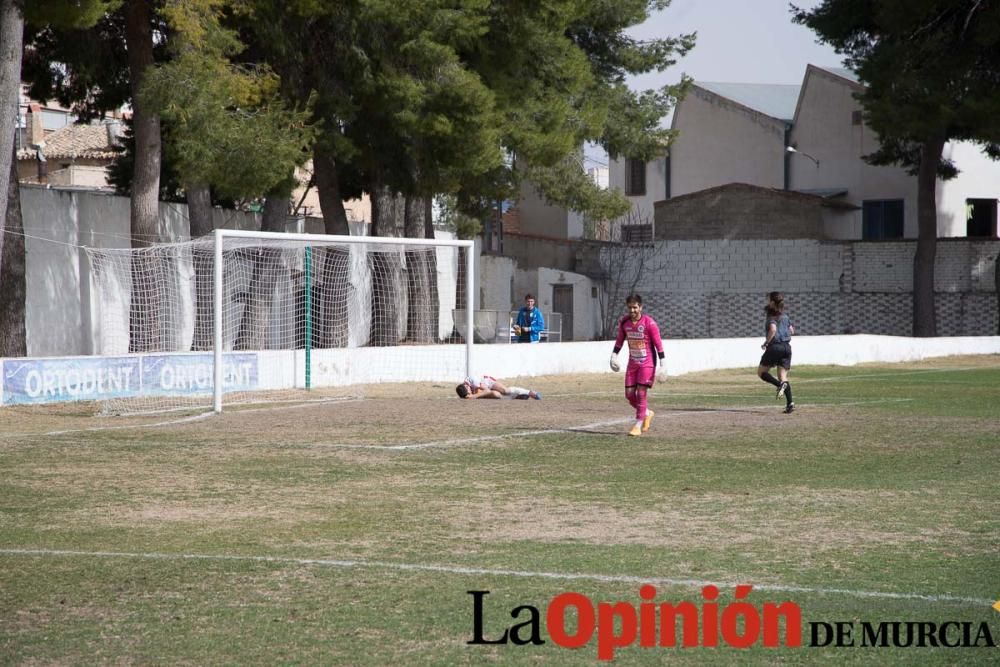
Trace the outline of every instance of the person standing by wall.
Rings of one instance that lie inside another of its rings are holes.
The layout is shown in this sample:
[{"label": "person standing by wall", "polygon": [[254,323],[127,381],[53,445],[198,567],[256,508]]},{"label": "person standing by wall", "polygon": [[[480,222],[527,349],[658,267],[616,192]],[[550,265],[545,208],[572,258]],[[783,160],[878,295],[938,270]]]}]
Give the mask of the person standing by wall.
[{"label": "person standing by wall", "polygon": [[535,297],[530,293],[525,295],[524,300],[525,304],[518,312],[516,320],[513,328],[519,343],[535,343],[539,342],[540,334],[545,328],[545,322],[542,313],[535,305]]},{"label": "person standing by wall", "polygon": [[[655,413],[648,409],[647,394],[657,376],[656,370],[657,362],[662,364],[664,357],[663,343],[658,325],[651,316],[643,314],[642,298],[637,294],[633,294],[626,298],[627,314],[619,320],[618,331],[610,362],[611,369],[616,372],[620,370],[618,355],[625,341],[628,341],[629,359],[625,376],[625,395],[630,405],[635,409],[636,421],[634,427],[629,431],[629,436],[640,436],[642,432],[648,431]],[[666,376],[665,370],[658,375],[658,381],[662,382]]]},{"label": "person standing by wall", "polygon": [[[792,352],[790,342],[794,328],[784,310],[784,298],[781,292],[770,292],[765,310],[766,314],[766,340],[761,346],[764,351],[760,360],[757,373],[762,380],[776,387],[776,398],[784,397],[786,401],[785,414],[793,412],[795,407],[792,396],[792,390],[787,378],[790,369]],[[774,378],[769,371],[777,365],[778,379]]]}]

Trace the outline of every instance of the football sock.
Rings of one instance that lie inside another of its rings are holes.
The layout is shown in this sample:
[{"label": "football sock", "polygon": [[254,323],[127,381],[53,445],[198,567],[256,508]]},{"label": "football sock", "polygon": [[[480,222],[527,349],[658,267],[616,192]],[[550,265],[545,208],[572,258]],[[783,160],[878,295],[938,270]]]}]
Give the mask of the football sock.
[{"label": "football sock", "polygon": [[780,387],[780,382],[768,372],[767,372],[760,376],[762,380],[776,387]]},{"label": "football sock", "polygon": [[641,424],[644,419],[647,412],[647,407],[648,403],[647,398],[647,393],[644,388],[641,390],[637,390],[636,413],[636,418],[640,424]]},{"label": "football sock", "polygon": [[786,382],[786,387],[785,392],[786,404],[791,405],[793,402],[791,384]]},{"label": "football sock", "polygon": [[629,403],[633,408],[638,409],[638,405],[637,396],[635,391],[633,388],[632,390],[626,389],[626,397]]}]

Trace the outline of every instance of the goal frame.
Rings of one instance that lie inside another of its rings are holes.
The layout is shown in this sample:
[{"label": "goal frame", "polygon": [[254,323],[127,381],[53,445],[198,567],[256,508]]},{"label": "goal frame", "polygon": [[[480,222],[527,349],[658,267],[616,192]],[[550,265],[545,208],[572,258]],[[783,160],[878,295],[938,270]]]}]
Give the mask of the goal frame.
[{"label": "goal frame", "polygon": [[221,414],[223,401],[223,281],[224,242],[228,238],[236,238],[284,241],[321,242],[327,243],[392,245],[404,247],[447,247],[466,248],[466,295],[465,314],[466,318],[465,353],[466,376],[471,373],[472,359],[472,347],[474,343],[474,269],[475,265],[474,240],[420,239],[389,237],[357,236],[271,232],[223,229],[216,229],[214,233],[213,320],[213,411]]}]

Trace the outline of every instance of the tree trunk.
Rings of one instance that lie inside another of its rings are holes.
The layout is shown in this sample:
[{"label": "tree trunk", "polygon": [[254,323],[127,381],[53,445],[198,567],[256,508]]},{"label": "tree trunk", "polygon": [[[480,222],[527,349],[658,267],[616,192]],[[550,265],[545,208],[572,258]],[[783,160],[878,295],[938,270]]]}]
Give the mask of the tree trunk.
[{"label": "tree trunk", "polygon": [[[130,206],[132,248],[142,248],[158,240],[158,204],[161,151],[160,121],[158,116],[148,112],[139,101],[139,93],[146,71],[153,66],[153,41],[150,4],[139,0],[128,0],[125,6],[126,27],[125,32],[132,98],[135,151]],[[131,333],[130,352],[154,351],[158,346],[159,315],[154,290],[153,265],[137,255],[133,257],[130,323]]]},{"label": "tree trunk", "polygon": [[[434,343],[438,337],[438,314],[439,310],[436,268],[436,250],[432,248],[406,249],[407,300],[406,341],[418,343]],[[406,238],[433,238],[433,226],[431,218],[431,198],[408,198],[404,226]]]},{"label": "tree trunk", "polygon": [[313,164],[315,180],[324,222],[324,230],[326,234],[335,235],[349,235],[350,231],[347,217],[339,187],[339,179],[336,162],[332,155],[317,143],[314,149]]},{"label": "tree trunk", "polygon": [[913,268],[913,335],[917,337],[936,337],[936,324],[934,296],[934,274],[936,253],[937,225],[936,195],[937,169],[943,150],[945,139],[944,132],[936,132],[925,140],[922,146],[918,176],[918,236]]},{"label": "tree trunk", "polygon": [[126,35],[133,114],[133,128],[135,139],[135,153],[133,179],[131,186],[131,226],[133,247],[142,247],[156,241],[158,237],[158,205],[161,156],[161,142],[160,119],[156,114],[148,112],[139,100],[139,92],[147,71],[154,64],[153,51],[152,17],[149,3],[141,0],[128,0],[125,6]]},{"label": "tree trunk", "polygon": [[188,211],[190,229],[189,233],[192,240],[211,234],[215,228],[213,222],[213,210],[210,187],[207,183],[186,183],[184,186]]},{"label": "tree trunk", "polygon": [[8,148],[15,147],[16,120],[18,116],[18,105],[23,44],[24,19],[18,4],[15,0],[0,0],[0,250],[4,241],[4,230],[7,226],[5,220],[8,209],[9,183],[3,181],[9,178],[16,182],[17,178],[16,163],[16,153]]},{"label": "tree trunk", "polygon": [[10,176],[7,190],[6,207],[6,231],[10,234],[4,234],[4,229],[0,227],[0,233],[7,237],[2,246],[2,258],[0,258],[0,358],[22,357],[26,356],[25,302],[26,293],[25,280],[25,244],[16,167],[16,158],[8,167]]},{"label": "tree trunk", "polygon": [[390,191],[380,183],[374,183],[371,189],[371,199],[372,211],[371,236],[398,237],[398,231],[405,214],[405,200]]},{"label": "tree trunk", "polygon": [[[195,273],[195,293],[194,297],[195,321],[193,336],[192,349],[197,351],[211,349],[212,345],[214,278],[213,272],[214,246],[194,246],[192,259]],[[190,238],[195,239],[208,235],[213,231],[211,195],[209,185],[201,183],[189,183],[185,186],[190,228]]]},{"label": "tree trunk", "polygon": [[314,275],[312,295],[314,306],[314,321],[312,346],[317,348],[346,347],[349,341],[349,309],[348,300],[350,293],[350,251],[345,247],[329,247],[313,252],[313,266],[318,269],[318,275]]},{"label": "tree trunk", "polygon": [[[269,340],[270,318],[275,290],[280,270],[280,249],[265,246],[250,250],[253,259],[252,278],[234,348],[238,350],[254,350],[269,349]],[[272,192],[266,198],[262,220],[262,231],[275,232],[284,231],[288,207],[288,198],[285,192],[278,193]]]},{"label": "tree trunk", "polygon": [[[400,300],[397,296],[399,290],[398,273],[401,267],[399,253],[394,250],[375,250],[369,252],[368,259],[371,274],[372,292],[372,312],[369,345],[378,346],[396,345],[400,340],[399,322]],[[399,198],[388,191],[384,186],[376,182],[371,189],[372,207],[372,236],[395,236],[398,215],[402,213]]]},{"label": "tree trunk", "polygon": [[[349,336],[348,320],[349,316],[348,300],[350,284],[349,267],[349,251],[345,248],[327,248],[315,253],[313,265],[318,268],[318,279],[314,281],[313,293],[306,298],[314,298],[315,321],[313,343],[314,347],[347,347]],[[350,235],[350,230],[339,187],[339,179],[336,160],[318,144],[314,149],[313,163],[315,180],[324,222],[324,233],[335,235]]]},{"label": "tree trunk", "polygon": [[[428,255],[426,268],[428,287],[427,293],[430,301],[428,309],[428,316],[430,323],[431,341],[436,343],[439,339],[440,311],[440,298],[437,275],[437,254],[436,249]],[[428,239],[435,239],[435,232],[433,222],[433,197],[426,197],[424,201],[424,237]]]}]

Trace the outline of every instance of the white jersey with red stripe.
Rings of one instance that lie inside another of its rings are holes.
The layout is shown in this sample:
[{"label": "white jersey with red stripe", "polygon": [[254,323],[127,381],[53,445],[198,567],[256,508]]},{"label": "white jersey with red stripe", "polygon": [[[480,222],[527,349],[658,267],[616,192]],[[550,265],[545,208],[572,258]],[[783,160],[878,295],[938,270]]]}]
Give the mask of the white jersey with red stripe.
[{"label": "white jersey with red stripe", "polygon": [[491,376],[485,375],[474,375],[466,378],[466,381],[474,388],[487,391],[492,390],[497,380]]}]

